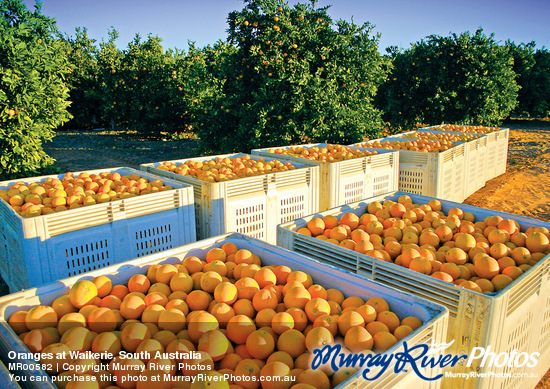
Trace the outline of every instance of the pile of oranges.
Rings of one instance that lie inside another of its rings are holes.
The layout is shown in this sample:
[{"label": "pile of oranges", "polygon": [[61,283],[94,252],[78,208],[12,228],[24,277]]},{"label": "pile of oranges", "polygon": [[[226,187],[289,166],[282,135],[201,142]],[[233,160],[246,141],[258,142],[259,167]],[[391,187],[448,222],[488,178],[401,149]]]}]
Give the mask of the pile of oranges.
[{"label": "pile of oranges", "polygon": [[323,147],[312,146],[314,147],[308,147],[294,146],[287,148],[269,149],[267,152],[282,155],[286,155],[300,158],[304,158],[315,161],[324,162],[336,162],[369,156],[379,154],[375,151],[359,150],[347,146],[330,144]]},{"label": "pile of oranges", "polygon": [[353,213],[344,213],[339,219],[335,216],[315,217],[296,232],[330,242],[380,260],[394,263],[420,273],[479,292],[490,293],[503,289],[543,258],[550,253],[550,233],[546,227],[529,227],[523,233],[516,221],[492,215],[476,222],[473,214],[454,207],[444,214],[440,200],[433,199],[426,204],[414,204],[410,196],[402,195],[397,201],[371,202],[367,208],[367,212],[360,216]]},{"label": "pile of oranges", "polygon": [[398,137],[403,138],[408,138],[439,141],[443,140],[451,142],[467,142],[478,138],[482,135],[464,134],[441,133],[421,132],[415,132],[413,133],[400,136]]},{"label": "pile of oranges", "polygon": [[461,132],[480,134],[486,134],[497,131],[502,129],[498,127],[491,127],[479,125],[477,126],[466,126],[468,125],[463,126],[461,125],[447,124],[436,129],[438,130],[444,131]]},{"label": "pile of oranges", "polygon": [[285,163],[275,160],[266,161],[264,158],[254,159],[249,155],[231,158],[227,157],[214,159],[205,161],[196,161],[190,160],[180,164],[168,161],[160,164],[157,168],[166,171],[185,176],[193,177],[202,181],[211,182],[219,182],[260,175],[291,170],[295,170],[297,168],[289,162]]},{"label": "pile of oranges", "polygon": [[378,148],[394,150],[404,150],[428,153],[437,153],[445,151],[455,146],[452,141],[445,139],[435,140],[418,139],[420,140],[389,140],[383,141],[377,140],[358,144],[359,147]]},{"label": "pile of oranges", "polygon": [[49,214],[96,204],[108,202],[131,197],[173,189],[159,180],[150,181],[146,178],[136,175],[122,175],[117,172],[104,172],[97,174],[89,174],[84,172],[76,176],[71,173],[66,173],[62,179],[48,178],[43,183],[31,183],[19,182],[12,185],[6,190],[0,190],[0,198],[9,203],[16,212],[23,217],[31,217]]},{"label": "pile of oranges", "polygon": [[[31,352],[40,355],[40,362],[60,387],[78,388],[82,379],[100,383],[101,387],[146,388],[200,388],[180,379],[202,373],[212,378],[228,374],[232,382],[221,382],[219,388],[329,388],[337,385],[355,373],[355,368],[343,368],[334,373],[327,367],[311,369],[312,350],[337,341],[349,352],[383,352],[421,326],[423,321],[413,316],[400,319],[390,308],[384,298],[374,297],[366,301],[357,296],[346,296],[337,289],[325,289],[304,272],[281,265],[262,266],[259,256],[230,242],[208,251],[204,260],[190,255],[178,264],[152,265],[145,274],[135,274],[126,285],[114,285],[106,275],[76,282],[70,289],[69,294],[59,297],[49,306],[43,305],[12,314],[7,321]],[[114,357],[110,360],[95,358],[89,353],[111,353]],[[260,381],[265,376],[288,378],[281,381]],[[136,383],[131,376],[142,378]],[[55,358],[56,353],[67,357]],[[71,352],[80,354],[75,358]]]}]

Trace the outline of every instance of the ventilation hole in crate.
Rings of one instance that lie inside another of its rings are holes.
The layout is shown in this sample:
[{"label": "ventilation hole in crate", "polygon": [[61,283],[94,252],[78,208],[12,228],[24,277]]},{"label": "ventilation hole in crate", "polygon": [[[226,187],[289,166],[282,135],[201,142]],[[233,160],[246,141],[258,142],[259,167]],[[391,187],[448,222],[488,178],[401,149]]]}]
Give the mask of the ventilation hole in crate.
[{"label": "ventilation hole in crate", "polygon": [[264,204],[258,204],[256,205],[239,208],[235,210],[235,220],[236,232],[262,239],[264,238],[265,220],[265,209]]},{"label": "ventilation hole in crate", "polygon": [[66,271],[65,276],[73,276],[108,266],[111,264],[109,256],[109,245],[107,239],[103,240],[85,243],[65,249],[66,261]]},{"label": "ventilation hole in crate", "polygon": [[525,316],[523,320],[508,337],[508,349],[511,351],[515,349],[521,350],[525,349],[529,341],[530,329],[531,325],[533,321],[533,315],[534,314],[530,313]]},{"label": "ventilation hole in crate", "polygon": [[358,182],[349,183],[344,186],[344,204],[347,204],[361,200],[364,196],[364,181],[356,181]]},{"label": "ventilation hole in crate", "polygon": [[380,176],[374,178],[373,183],[373,195],[376,196],[380,194],[384,194],[389,192],[390,190],[390,178],[391,178],[389,174],[384,175]]},{"label": "ventilation hole in crate", "polygon": [[399,178],[399,190],[408,192],[412,193],[421,194],[423,193],[424,172],[406,171],[401,170]]},{"label": "ventilation hole in crate", "polygon": [[304,216],[305,210],[305,203],[304,205],[305,195],[299,195],[283,199],[280,202],[280,218],[279,223],[284,223]]},{"label": "ventilation hole in crate", "polygon": [[550,298],[546,298],[546,305],[544,308],[545,310],[543,315],[542,326],[539,337],[538,350],[547,350],[550,345]]},{"label": "ventilation hole in crate", "polygon": [[135,232],[136,240],[136,247],[137,257],[140,257],[167,250],[173,248],[172,239],[172,228],[170,224],[156,226],[142,229]]}]

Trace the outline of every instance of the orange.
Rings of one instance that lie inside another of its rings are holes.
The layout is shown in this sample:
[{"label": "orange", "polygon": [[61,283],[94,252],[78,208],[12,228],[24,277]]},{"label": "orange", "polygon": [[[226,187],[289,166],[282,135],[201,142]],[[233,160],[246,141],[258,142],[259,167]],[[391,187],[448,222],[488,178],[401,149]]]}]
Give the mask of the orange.
[{"label": "orange", "polygon": [[110,353],[116,355],[121,351],[122,347],[121,341],[119,337],[112,332],[106,332],[98,334],[94,339],[91,348],[92,352],[97,353]]},{"label": "orange", "polygon": [[98,291],[98,296],[102,298],[106,296],[111,292],[112,288],[112,283],[110,279],[108,277],[104,276],[98,276],[94,278],[93,277],[92,282],[95,284]]},{"label": "orange", "polygon": [[308,274],[304,272],[300,271],[293,271],[288,275],[287,280],[287,282],[297,281],[302,283],[303,285],[306,289],[310,287],[313,283],[312,277]]},{"label": "orange", "polygon": [[352,352],[360,352],[366,350],[370,350],[374,343],[373,338],[369,332],[363,327],[359,326],[355,326],[350,328],[345,335],[345,346]]},{"label": "orange", "polygon": [[25,322],[26,326],[28,330],[41,329],[49,327],[54,327],[57,325],[58,319],[57,315],[55,311],[52,307],[40,305],[32,308],[26,313]]},{"label": "orange", "polygon": [[230,305],[234,303],[237,299],[238,293],[237,287],[233,284],[229,282],[223,282],[218,284],[214,290],[214,300],[219,303],[225,303]]},{"label": "orange", "polygon": [[262,389],[289,389],[292,383],[290,379],[290,367],[284,363],[279,361],[269,362],[265,366],[261,368],[260,375],[262,382]]},{"label": "orange", "polygon": [[90,304],[94,298],[98,296],[98,291],[96,286],[93,282],[86,280],[79,280],[70,288],[69,293],[69,299],[73,306],[77,308],[81,308],[86,305]]},{"label": "orange", "polygon": [[253,319],[256,314],[256,311],[251,300],[245,299],[239,299],[232,306],[235,312],[235,314],[240,315],[245,315]]},{"label": "orange", "polygon": [[94,339],[97,334],[83,327],[75,327],[66,331],[61,338],[60,342],[68,346],[71,350],[76,351],[82,352],[90,350],[92,343]]},{"label": "orange", "polygon": [[120,308],[120,312],[125,319],[138,319],[146,308],[146,305],[143,299],[137,296],[126,296],[122,302]]},{"label": "orange", "polygon": [[368,323],[376,320],[377,313],[375,308],[371,305],[367,304],[363,304],[355,309],[355,311],[361,315],[366,323]]},{"label": "orange", "polygon": [[286,312],[277,312],[272,318],[270,324],[274,332],[279,335],[286,331],[294,328],[294,319],[292,315]]},{"label": "orange", "polygon": [[234,378],[235,384],[239,385],[244,389],[254,389],[259,388],[260,384],[259,379],[260,371],[260,367],[251,359],[244,359],[240,362],[239,362],[234,371]]},{"label": "orange", "polygon": [[343,300],[341,304],[340,304],[343,310],[349,307],[353,307],[355,308],[365,304],[364,300],[361,298],[357,296],[352,296]]},{"label": "orange", "polygon": [[283,299],[284,303],[287,308],[292,308],[294,307],[303,309],[307,303],[307,302],[311,300],[311,296],[309,292],[303,287],[292,287],[286,294]]},{"label": "orange", "polygon": [[275,282],[279,285],[282,284],[286,284],[288,276],[292,271],[289,267],[283,265],[279,265],[274,268],[273,271],[276,276],[277,282]]},{"label": "orange", "polygon": [[377,332],[384,331],[389,332],[388,328],[385,324],[378,321],[375,321],[368,323],[365,327],[370,334],[373,335],[377,333]]},{"label": "orange", "polygon": [[400,325],[394,330],[393,334],[396,338],[398,341],[403,339],[413,332],[413,330],[410,326],[406,325]]},{"label": "orange", "polygon": [[64,315],[71,312],[77,312],[78,309],[71,304],[73,303],[71,303],[68,295],[64,295],[55,299],[51,305],[51,306],[54,310],[56,313],[58,318],[60,318]]},{"label": "orange", "polygon": [[[27,311],[18,311],[14,313],[13,313],[8,320],[8,323],[17,335],[19,335],[30,330],[27,328],[26,321]],[[85,324],[85,318],[84,320],[84,326]]]},{"label": "orange", "polygon": [[331,343],[334,341],[334,338],[328,329],[323,327],[315,327],[310,330],[307,334],[305,340],[305,344],[308,351],[311,352],[315,349]]},{"label": "orange", "polygon": [[124,298],[129,292],[128,288],[124,285],[114,285],[112,289],[110,293],[110,294],[115,296],[119,298],[122,301]]},{"label": "orange", "polygon": [[376,312],[379,313],[385,311],[390,311],[389,306],[387,302],[382,298],[378,297],[373,297],[366,301],[366,304],[371,306],[375,308]]},{"label": "orange", "polygon": [[412,259],[409,265],[409,269],[418,272],[422,274],[431,274],[432,270],[432,266],[430,261],[427,258],[423,257],[420,257]]},{"label": "orange", "polygon": [[329,228],[331,229],[337,226],[339,223],[338,219],[334,216],[332,215],[328,215],[322,218],[325,226],[325,228]]},{"label": "orange", "polygon": [[274,272],[270,269],[266,267],[263,267],[255,273],[254,278],[254,279],[258,284],[260,288],[261,289],[269,285],[275,285],[277,282],[277,278]]},{"label": "orange", "polygon": [[218,321],[221,328],[225,328],[229,320],[236,314],[233,308],[229,305],[225,303],[216,303],[211,308],[210,312]]},{"label": "orange", "polygon": [[343,294],[343,293],[336,289],[332,289],[332,288],[327,290],[327,300],[329,301],[333,301],[341,305],[345,298]]},{"label": "orange", "polygon": [[494,286],[495,291],[500,291],[513,282],[513,278],[507,275],[503,274],[498,274],[492,278],[491,282]]},{"label": "orange", "polygon": [[121,339],[121,343],[125,350],[129,352],[135,352],[140,343],[145,340],[151,338],[151,333],[149,329],[145,324],[141,323],[131,323],[122,330],[120,335]]},{"label": "orange", "polygon": [[463,250],[461,248],[455,247],[447,251],[445,255],[445,258],[448,263],[453,263],[457,265],[463,265],[467,262],[468,258],[468,254]]},{"label": "orange", "polygon": [[254,320],[255,320],[256,324],[260,327],[270,326],[272,322],[273,318],[277,313],[274,309],[269,308],[265,308],[259,311],[258,311]]},{"label": "orange", "polygon": [[400,325],[400,319],[398,318],[396,314],[390,311],[384,311],[379,313],[378,314],[376,320],[380,322],[385,324],[392,333],[393,333],[396,328]]},{"label": "orange", "polygon": [[256,326],[252,319],[244,315],[236,315],[229,320],[226,327],[227,335],[228,339],[237,344],[244,344],[249,334],[256,330]]},{"label": "orange", "polygon": [[148,292],[150,285],[151,287],[151,283],[149,280],[145,275],[141,274],[137,274],[133,276],[132,276],[128,282],[128,288],[129,292],[140,292],[145,294]]},{"label": "orange", "polygon": [[187,327],[190,339],[194,342],[197,342],[204,333],[210,330],[214,330],[219,329],[219,324],[216,318],[211,314],[205,311],[197,311],[192,317],[188,317],[188,323]]},{"label": "orange", "polygon": [[197,310],[206,310],[212,299],[210,294],[202,290],[192,290],[188,295],[185,301],[187,304],[190,310],[194,311]]},{"label": "orange", "polygon": [[323,219],[317,217],[313,217],[307,224],[307,227],[311,233],[312,236],[316,236],[322,234],[326,228]]},{"label": "orange", "polygon": [[209,263],[217,260],[219,261],[226,262],[227,256],[227,255],[226,251],[222,248],[212,248],[207,252],[206,257],[206,262]]},{"label": "orange", "polygon": [[314,298],[318,297],[327,300],[328,296],[328,294],[326,290],[323,286],[316,284],[314,284],[308,288],[308,292],[309,292],[312,298]]},{"label": "orange", "polygon": [[364,326],[365,322],[363,316],[358,313],[354,311],[345,311],[337,320],[338,324],[338,328],[341,335],[345,336],[349,329],[355,326]]},{"label": "orange", "polygon": [[270,333],[264,330],[260,329],[261,330],[256,330],[249,334],[245,342],[247,350],[251,354],[253,358],[261,359],[265,359],[274,351],[275,347],[275,342],[273,338]]},{"label": "orange", "polygon": [[235,286],[236,286],[239,299],[251,299],[254,297],[255,293],[259,291],[260,289],[259,285],[258,285],[257,281],[252,278],[248,277],[243,277],[235,282]]},{"label": "orange", "polygon": [[197,272],[201,272],[204,265],[206,263],[197,257],[193,256],[192,256],[184,259],[182,263],[186,268],[191,275]]},{"label": "orange", "polygon": [[[306,369],[305,371],[299,374],[297,378],[298,384],[292,387],[296,389],[305,389],[311,387],[318,389],[330,389],[330,381],[326,373],[320,369],[312,370],[314,369]],[[309,385],[305,387],[299,387],[302,383],[303,384]],[[294,387],[298,386],[297,388]]]},{"label": "orange", "polygon": [[262,309],[267,308],[276,309],[278,302],[276,295],[272,292],[266,289],[262,289],[255,293],[252,301],[254,309],[259,312]]},{"label": "orange", "polygon": [[214,362],[221,360],[226,354],[229,347],[229,342],[225,335],[219,330],[211,330],[204,333],[201,337],[198,342],[197,350],[202,351],[208,353]]},{"label": "orange", "polygon": [[398,342],[397,338],[392,334],[388,332],[384,331],[380,331],[373,335],[374,345],[374,350],[379,352],[388,350]]},{"label": "orange", "polygon": [[176,333],[180,331],[185,328],[186,323],[185,316],[181,310],[173,308],[167,309],[161,312],[158,318],[158,326],[160,330],[167,330]]},{"label": "orange", "polygon": [[170,281],[170,288],[172,292],[181,291],[186,293],[190,293],[193,289],[193,281],[192,277],[188,274],[178,272],[178,273],[173,276]]},{"label": "orange", "polygon": [[102,307],[104,308],[98,308],[91,312],[87,319],[88,323],[88,328],[92,331],[99,333],[112,331],[117,328],[117,319],[114,313],[111,309]]},{"label": "orange", "polygon": [[184,363],[181,370],[184,375],[191,376],[196,376],[202,372],[209,372],[214,370],[214,362],[208,353],[201,351],[197,351],[192,354],[194,358],[186,359],[186,363]]},{"label": "orange", "polygon": [[315,320],[313,324],[313,328],[318,327],[324,327],[328,329],[330,329],[329,330],[333,336],[336,336],[338,332],[338,325],[337,321],[333,316],[329,315],[323,315],[321,316],[320,316]]},{"label": "orange", "polygon": [[48,327],[43,329],[34,329],[27,333],[23,340],[23,342],[32,353],[39,353],[46,347],[51,344],[57,343],[61,340],[58,331],[53,327]]},{"label": "orange", "polygon": [[148,306],[155,304],[160,305],[164,307],[168,302],[168,298],[167,298],[166,294],[159,292],[151,292],[143,299],[147,307]]},{"label": "orange", "polygon": [[533,231],[528,234],[525,243],[528,250],[532,253],[543,253],[547,252],[550,247],[550,241],[548,237],[543,233],[539,231]]},{"label": "orange", "polygon": [[[312,299],[306,303],[304,310],[308,318],[313,323],[317,318],[321,316],[330,314],[330,305],[325,299],[317,297]],[[346,303],[346,300],[343,301]]]},{"label": "orange", "polygon": [[480,256],[474,263],[475,270],[478,276],[485,278],[490,279],[499,274],[499,265],[496,259],[488,256]]},{"label": "orange", "polygon": [[236,264],[245,263],[252,264],[253,262],[253,258],[252,254],[249,250],[243,249],[239,249],[235,254],[235,262]]},{"label": "orange", "polygon": [[70,363],[72,359],[70,355],[71,349],[67,345],[60,343],[54,343],[47,346],[43,349],[41,354],[39,363],[43,365],[45,370],[49,373],[54,375],[60,372],[64,371],[64,367],[63,367],[65,363]]},{"label": "orange", "polygon": [[291,308],[289,308],[285,311],[288,313],[293,317],[294,321],[294,329],[298,330],[299,331],[303,331],[306,327],[308,323],[307,315],[306,314],[302,309],[295,307]]}]

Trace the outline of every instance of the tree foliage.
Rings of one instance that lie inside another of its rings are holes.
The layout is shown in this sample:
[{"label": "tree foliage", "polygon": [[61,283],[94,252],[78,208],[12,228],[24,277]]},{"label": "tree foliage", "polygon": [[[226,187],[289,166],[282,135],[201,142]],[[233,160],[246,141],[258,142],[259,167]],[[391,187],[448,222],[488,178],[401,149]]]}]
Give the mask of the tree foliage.
[{"label": "tree foliage", "polygon": [[388,82],[380,89],[384,96],[380,99],[385,105],[386,118],[395,127],[411,128],[416,122],[435,124],[443,123],[496,125],[509,115],[517,103],[518,86],[515,80],[516,75],[512,68],[513,60],[508,48],[497,44],[492,35],[486,36],[480,28],[473,35],[468,32],[460,34],[454,33],[446,37],[431,35],[403,51],[393,51],[393,71]]},{"label": "tree foliage", "polygon": [[520,89],[518,93],[518,104],[515,110],[516,115],[528,117],[547,117],[550,113],[550,53],[546,48],[536,49],[536,42],[516,44],[508,40],[505,45],[509,48],[514,60],[514,64],[513,68],[518,77],[517,80]]},{"label": "tree foliage", "polygon": [[51,140],[54,135],[54,129],[69,120],[68,103],[68,88],[65,82],[71,68],[65,51],[65,45],[59,38],[54,20],[40,14],[40,4],[36,6],[34,12],[29,11],[20,0],[4,0],[0,4],[0,179],[29,175],[52,164],[53,160],[43,152],[42,142]]},{"label": "tree foliage", "polygon": [[290,7],[281,0],[245,0],[245,9],[229,13],[229,41],[238,49],[223,61],[220,77],[224,81],[222,93],[206,102],[203,116],[199,118],[199,131],[204,151],[247,151],[255,147],[321,141],[348,143],[361,140],[365,135],[375,134],[382,125],[379,111],[373,107],[372,99],[386,76],[387,61],[378,53],[378,36],[371,36],[373,26],[367,23],[361,26],[341,20],[333,21],[327,11],[328,7],[316,8],[315,1]]}]

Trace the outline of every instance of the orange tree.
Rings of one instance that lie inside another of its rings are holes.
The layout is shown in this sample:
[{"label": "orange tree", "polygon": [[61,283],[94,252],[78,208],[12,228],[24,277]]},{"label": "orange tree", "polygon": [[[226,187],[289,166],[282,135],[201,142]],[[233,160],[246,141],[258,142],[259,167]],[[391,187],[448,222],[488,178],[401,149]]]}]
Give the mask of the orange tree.
[{"label": "orange tree", "polygon": [[222,92],[204,101],[205,108],[198,120],[201,145],[206,152],[247,151],[255,147],[306,142],[332,142],[349,143],[362,140],[365,135],[374,135],[382,126],[380,112],[373,107],[372,101],[378,86],[387,76],[387,62],[378,52],[378,35],[371,35],[374,26],[367,23],[361,26],[341,20],[334,22],[328,14],[328,7],[316,8],[314,0],[309,4],[298,4],[291,8],[281,0],[245,0],[245,9],[229,13],[228,40],[238,49],[223,61],[218,77],[225,81]]},{"label": "orange tree", "polygon": [[66,37],[64,39],[67,44],[68,56],[69,61],[73,65],[73,69],[67,80],[70,90],[70,95],[69,99],[71,103],[69,111],[73,117],[67,124],[67,127],[79,129],[90,129],[96,127],[101,124],[102,106],[102,99],[99,92],[99,71],[97,61],[98,50],[93,39],[89,39],[86,28],[81,29],[77,28],[75,37]]},{"label": "orange tree", "polygon": [[508,40],[505,45],[509,48],[514,60],[514,64],[513,68],[517,75],[517,81],[520,87],[518,94],[518,105],[515,110],[515,114],[522,116],[535,117],[547,117],[550,113],[550,53],[546,48],[537,49],[534,41],[526,44],[522,43],[518,45]]},{"label": "orange tree", "polygon": [[473,35],[468,32],[443,37],[432,35],[412,45],[409,49],[402,51],[392,50],[393,69],[388,81],[380,90],[383,95],[385,118],[395,127],[410,128],[417,122],[436,124],[444,122],[462,124],[497,124],[509,115],[517,103],[518,86],[515,80],[516,75],[512,68],[513,60],[507,47],[498,45],[494,40],[493,35],[487,37],[480,28]]},{"label": "orange tree", "polygon": [[40,3],[36,5],[34,12],[29,11],[20,0],[5,0],[0,3],[0,161],[0,179],[33,175],[52,165],[54,161],[42,150],[42,142],[53,139],[55,129],[70,118],[67,108],[68,89],[66,80],[70,67],[63,44],[60,40],[54,20],[40,14]]}]

